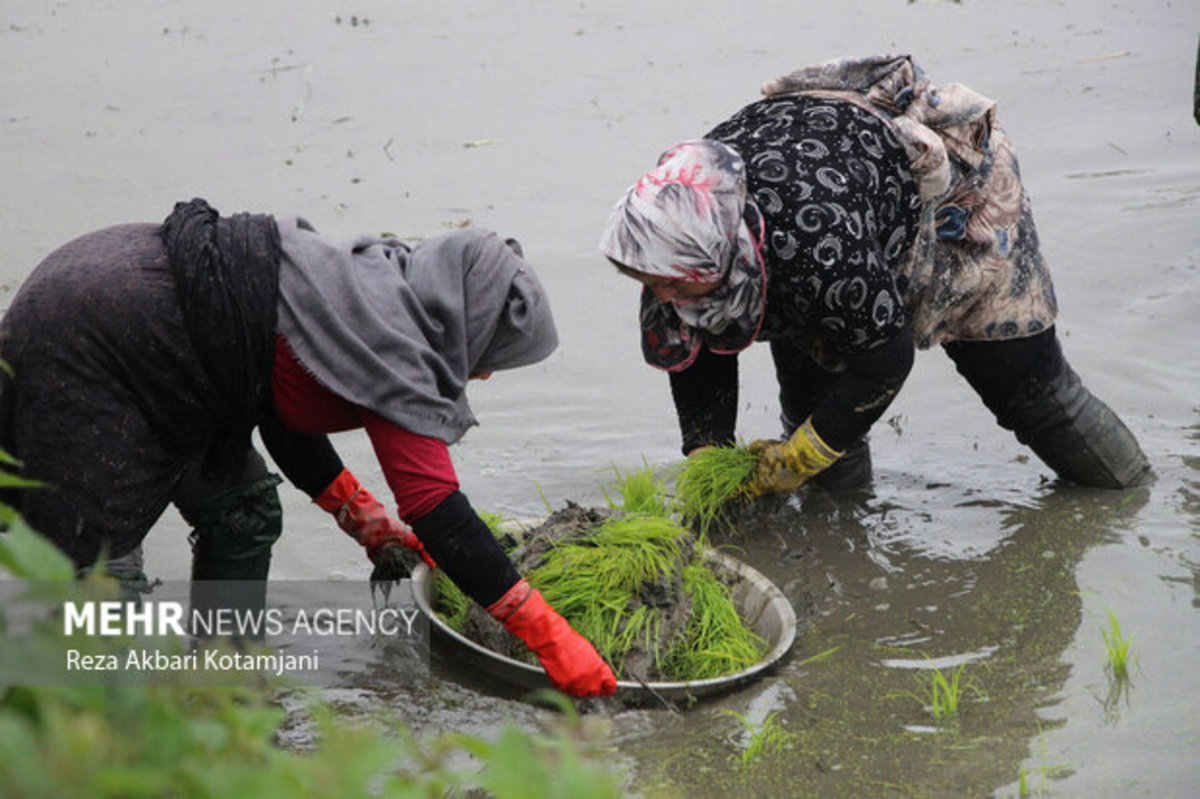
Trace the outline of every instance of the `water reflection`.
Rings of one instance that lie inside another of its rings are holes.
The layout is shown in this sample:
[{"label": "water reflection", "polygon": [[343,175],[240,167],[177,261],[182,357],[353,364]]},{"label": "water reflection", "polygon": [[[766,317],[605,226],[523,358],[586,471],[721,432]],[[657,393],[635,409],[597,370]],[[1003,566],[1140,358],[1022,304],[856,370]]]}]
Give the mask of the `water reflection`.
[{"label": "water reflection", "polygon": [[[1148,494],[1146,488],[1125,494],[1050,486],[1016,503],[975,503],[986,528],[1005,531],[983,554],[947,556],[904,546],[889,533],[898,526],[937,524],[923,503],[884,502],[873,491],[842,499],[811,492],[799,502],[769,501],[738,515],[734,529],[714,538],[781,585],[797,609],[803,630],[789,662],[764,683],[695,710],[683,723],[665,719],[621,744],[637,761],[637,782],[646,795],[723,795],[861,796],[892,789],[917,795],[982,796],[1014,781],[1045,730],[1067,722],[1053,713],[1072,666],[1062,656],[1079,631],[1084,611],[1075,572],[1085,552],[1128,533]],[[761,707],[775,709],[796,738],[790,751],[749,771],[732,768],[729,719],[714,712],[724,706],[745,715]],[[960,665],[980,695],[967,694],[953,724],[939,724],[926,710],[912,669]],[[832,650],[830,657],[809,661],[810,656]]]}]

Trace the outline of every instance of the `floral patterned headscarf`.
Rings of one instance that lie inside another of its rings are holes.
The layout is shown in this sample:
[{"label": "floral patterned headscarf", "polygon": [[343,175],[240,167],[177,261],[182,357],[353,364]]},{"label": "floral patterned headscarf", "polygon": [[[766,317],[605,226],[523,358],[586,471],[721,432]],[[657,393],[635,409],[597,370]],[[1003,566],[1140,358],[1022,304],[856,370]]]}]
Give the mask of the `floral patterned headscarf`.
[{"label": "floral patterned headscarf", "polygon": [[721,282],[717,289],[699,298],[660,302],[648,287],[642,290],[640,317],[643,353],[648,364],[675,372],[690,366],[703,344],[717,352],[738,352],[754,342],[762,322],[766,296],[766,272],[759,250],[763,234],[762,216],[746,194],[746,174],[742,159],[733,149],[717,141],[702,139],[680,143],[661,155],[657,167],[638,180],[613,208],[600,243],[600,250],[612,260],[639,273],[694,282]]}]

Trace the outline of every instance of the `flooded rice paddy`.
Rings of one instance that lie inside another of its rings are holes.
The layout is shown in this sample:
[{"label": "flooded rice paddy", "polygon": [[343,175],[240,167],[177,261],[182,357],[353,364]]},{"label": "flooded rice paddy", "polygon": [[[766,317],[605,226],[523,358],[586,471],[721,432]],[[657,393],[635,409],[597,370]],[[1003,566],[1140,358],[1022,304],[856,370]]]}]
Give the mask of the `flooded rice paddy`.
[{"label": "flooded rice paddy", "polygon": [[[9,0],[0,11],[1,308],[41,257],[73,236],[111,223],[162,219],[176,200],[202,195],[220,210],[300,214],[332,236],[385,231],[418,238],[470,223],[519,237],[553,298],[563,344],[547,362],[471,386],[480,426],[452,451],[464,490],[478,508],[531,520],[570,499],[600,505],[607,469],[677,461],[678,441],[665,378],[639,361],[635,285],[614,275],[594,247],[611,202],[673,142],[697,136],[756,96],[760,83],[808,62],[844,55],[910,51],[937,82],[960,81],[997,100],[1000,120],[1016,143],[1060,301],[1065,354],[1089,387],[1122,415],[1149,455],[1157,480],[1143,490],[1108,492],[1065,487],[991,419],[939,351],[922,353],[905,389],[873,433],[875,477],[871,490],[839,498],[814,490],[754,507],[717,540],[780,585],[801,619],[795,649],[776,672],[749,686],[674,714],[659,708],[589,712],[588,723],[633,796],[1192,796],[1200,776],[1200,352],[1200,129],[1191,116],[1197,33],[1194,7],[1162,0],[1136,4],[929,2],[794,3],[628,2],[435,3],[40,2]],[[421,732],[456,728],[484,734],[509,721],[536,728],[544,711],[443,651],[431,677],[400,673],[381,658],[325,690],[347,714],[386,713]],[[286,532],[275,553],[275,579],[365,579],[370,569],[358,549],[297,491],[285,488]],[[752,350],[744,360],[740,435],[774,436],[778,414],[767,352]],[[146,541],[150,576],[180,580],[188,574],[186,527],[172,510]],[[784,751],[740,769],[744,729],[724,708],[757,725],[772,712],[792,736]],[[928,676],[962,669],[962,704],[951,722],[934,718]],[[384,487],[364,434],[334,437],[346,462],[378,491]],[[1132,643],[1130,677],[1118,682],[1105,668],[1110,611]]]}]

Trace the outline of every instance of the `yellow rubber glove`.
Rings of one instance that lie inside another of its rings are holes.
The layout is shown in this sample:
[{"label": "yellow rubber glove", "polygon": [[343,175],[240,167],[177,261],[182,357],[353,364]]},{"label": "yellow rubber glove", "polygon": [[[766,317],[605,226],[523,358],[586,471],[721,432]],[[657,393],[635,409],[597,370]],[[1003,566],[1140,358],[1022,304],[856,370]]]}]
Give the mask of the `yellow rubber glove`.
[{"label": "yellow rubber glove", "polygon": [[782,493],[792,491],[799,487],[808,479],[834,463],[843,453],[828,446],[815,431],[809,419],[804,422],[787,441],[758,440],[751,443],[749,449],[759,457],[756,466],[745,491],[753,498],[769,493]]}]

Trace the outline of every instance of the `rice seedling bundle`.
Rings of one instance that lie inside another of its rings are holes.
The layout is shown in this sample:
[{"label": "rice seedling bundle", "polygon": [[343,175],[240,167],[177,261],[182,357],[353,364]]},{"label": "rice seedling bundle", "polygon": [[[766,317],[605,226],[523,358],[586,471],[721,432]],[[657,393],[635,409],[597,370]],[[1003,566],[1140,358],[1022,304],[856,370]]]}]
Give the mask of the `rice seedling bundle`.
[{"label": "rice seedling bundle", "polygon": [[675,493],[681,516],[694,525],[701,536],[706,537],[711,526],[724,521],[728,503],[746,497],[745,488],[754,472],[757,457],[747,446],[740,445],[733,447],[708,447],[694,452],[683,464],[676,478]]},{"label": "rice seedling bundle", "polygon": [[[730,674],[759,662],[764,643],[740,620],[727,585],[710,569],[694,536],[677,521],[667,516],[612,510],[585,509],[569,503],[566,508],[551,515],[544,524],[515,537],[516,545],[510,553],[518,567],[547,600],[612,666],[619,679],[655,681],[691,681]],[[483,611],[470,604],[464,617],[454,591],[446,591],[448,579],[439,583],[438,609],[446,623],[499,654],[536,662],[520,643],[506,633]]]}]

